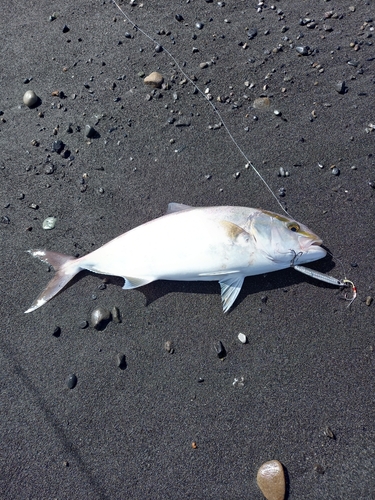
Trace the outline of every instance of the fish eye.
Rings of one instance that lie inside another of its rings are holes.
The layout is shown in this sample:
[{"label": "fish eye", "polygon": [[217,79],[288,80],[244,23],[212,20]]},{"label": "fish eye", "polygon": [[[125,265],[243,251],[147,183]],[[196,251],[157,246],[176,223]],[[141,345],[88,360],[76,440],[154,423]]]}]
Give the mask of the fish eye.
[{"label": "fish eye", "polygon": [[290,222],[292,223],[289,223],[287,227],[289,227],[287,228],[294,232],[298,232],[300,230],[300,226],[295,222]]}]

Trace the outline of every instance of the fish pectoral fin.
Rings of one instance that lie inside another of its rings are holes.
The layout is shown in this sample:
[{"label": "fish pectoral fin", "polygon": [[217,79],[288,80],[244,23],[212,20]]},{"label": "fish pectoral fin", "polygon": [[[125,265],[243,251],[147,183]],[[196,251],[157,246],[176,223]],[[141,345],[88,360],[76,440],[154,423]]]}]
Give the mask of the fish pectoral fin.
[{"label": "fish pectoral fin", "polygon": [[144,278],[133,277],[127,276],[123,276],[124,282],[125,280],[124,284],[123,289],[127,290],[137,288],[147,284],[155,280],[155,278],[148,278],[150,277]]},{"label": "fish pectoral fin", "polygon": [[166,213],[168,214],[183,211],[188,210],[194,208],[192,207],[184,204],[176,203],[173,202],[168,204],[167,212]]},{"label": "fish pectoral fin", "polygon": [[247,243],[249,240],[250,236],[248,232],[244,229],[236,224],[226,220],[221,220],[220,223],[225,232],[225,233],[230,240],[234,242],[235,241],[238,243]]},{"label": "fish pectoral fin", "polygon": [[221,288],[221,294],[223,310],[224,313],[228,312],[232,306],[238,295],[242,287],[244,279],[243,275],[238,275],[230,276],[220,281],[219,281]]}]

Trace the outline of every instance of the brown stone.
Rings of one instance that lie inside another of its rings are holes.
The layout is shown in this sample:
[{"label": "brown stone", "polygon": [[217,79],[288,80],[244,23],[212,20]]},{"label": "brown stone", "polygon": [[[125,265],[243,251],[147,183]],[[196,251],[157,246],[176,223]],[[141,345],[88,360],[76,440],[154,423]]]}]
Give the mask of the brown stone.
[{"label": "brown stone", "polygon": [[270,99],[267,97],[259,97],[261,98],[256,98],[253,102],[253,108],[258,109],[265,109],[269,107],[270,105]]},{"label": "brown stone", "polygon": [[144,78],[144,83],[153,87],[154,88],[161,88],[162,85],[164,80],[163,76],[160,73],[156,72],[152,72],[152,73]]},{"label": "brown stone", "polygon": [[277,460],[273,460],[263,463],[258,471],[257,476],[257,483],[264,496],[268,500],[284,500],[286,487],[285,484],[285,479],[284,470],[282,464]]}]

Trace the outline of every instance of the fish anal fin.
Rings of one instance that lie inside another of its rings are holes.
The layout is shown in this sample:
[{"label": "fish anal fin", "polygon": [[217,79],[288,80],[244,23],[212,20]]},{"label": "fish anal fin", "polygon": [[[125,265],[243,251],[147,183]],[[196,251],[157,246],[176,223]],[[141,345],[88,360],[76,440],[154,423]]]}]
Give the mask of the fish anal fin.
[{"label": "fish anal fin", "polygon": [[221,292],[223,311],[225,313],[229,311],[236,299],[242,287],[244,279],[243,275],[237,274],[238,275],[233,275],[226,278],[222,280],[220,280]]},{"label": "fish anal fin", "polygon": [[142,277],[142,278],[126,276],[123,276],[124,282],[125,280],[124,284],[123,289],[127,290],[137,288],[145,285],[154,281],[155,279],[156,278],[151,278],[147,277],[147,278]]},{"label": "fish anal fin", "polygon": [[183,204],[171,202],[171,203],[168,204],[167,211],[166,213],[169,214],[187,210],[192,209],[193,207]]}]

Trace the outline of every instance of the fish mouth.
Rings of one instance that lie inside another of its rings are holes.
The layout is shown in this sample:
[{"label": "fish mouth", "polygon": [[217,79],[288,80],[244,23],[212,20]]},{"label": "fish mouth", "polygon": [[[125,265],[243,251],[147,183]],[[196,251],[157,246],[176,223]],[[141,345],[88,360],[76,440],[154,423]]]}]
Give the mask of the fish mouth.
[{"label": "fish mouth", "polygon": [[314,234],[310,234],[308,235],[304,235],[304,236],[300,238],[300,246],[302,251],[307,251],[313,247],[317,248],[322,246],[323,240],[316,235]]}]

